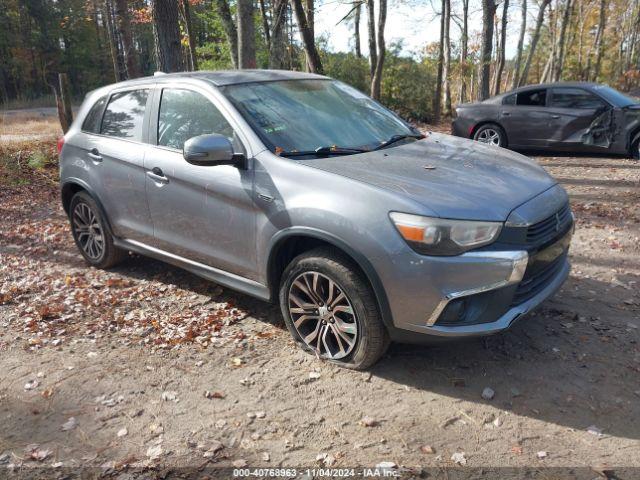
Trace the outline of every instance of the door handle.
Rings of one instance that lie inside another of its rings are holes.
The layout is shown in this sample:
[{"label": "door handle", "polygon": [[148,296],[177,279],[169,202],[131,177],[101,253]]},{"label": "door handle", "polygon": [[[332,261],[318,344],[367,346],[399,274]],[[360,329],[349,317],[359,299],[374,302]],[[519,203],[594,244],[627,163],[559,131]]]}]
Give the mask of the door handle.
[{"label": "door handle", "polygon": [[93,148],[92,150],[87,153],[88,157],[93,161],[96,162],[102,162],[103,159],[99,152],[97,148]]},{"label": "door handle", "polygon": [[155,183],[165,184],[169,183],[169,179],[165,176],[164,175],[163,170],[158,167],[154,167],[152,170],[147,172],[147,176],[152,179]]},{"label": "door handle", "polygon": [[512,114],[509,112],[504,111],[500,113],[504,116],[509,116]]},{"label": "door handle", "polygon": [[560,115],[551,115],[551,118],[555,119],[559,119],[560,117]]}]

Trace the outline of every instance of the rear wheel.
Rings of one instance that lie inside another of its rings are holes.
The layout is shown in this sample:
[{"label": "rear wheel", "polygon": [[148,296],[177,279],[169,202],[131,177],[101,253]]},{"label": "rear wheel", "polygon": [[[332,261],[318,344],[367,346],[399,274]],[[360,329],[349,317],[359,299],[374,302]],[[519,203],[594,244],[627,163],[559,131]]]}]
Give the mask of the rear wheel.
[{"label": "rear wheel", "polygon": [[485,124],[478,128],[474,134],[474,140],[487,144],[502,147],[506,147],[506,135],[503,129],[499,125],[493,124]]},{"label": "rear wheel", "polygon": [[376,300],[369,283],[348,258],[331,248],[318,248],[296,257],[285,270],[280,288],[280,305],[288,328],[294,339],[306,351],[344,367],[355,369],[365,369],[372,365],[384,354],[389,343],[388,335],[381,319]]},{"label": "rear wheel", "polygon": [[70,203],[69,216],[74,240],[86,262],[95,267],[105,269],[116,265],[127,257],[128,252],[117,248],[113,243],[113,238],[101,213],[94,199],[83,191],[75,194]]}]

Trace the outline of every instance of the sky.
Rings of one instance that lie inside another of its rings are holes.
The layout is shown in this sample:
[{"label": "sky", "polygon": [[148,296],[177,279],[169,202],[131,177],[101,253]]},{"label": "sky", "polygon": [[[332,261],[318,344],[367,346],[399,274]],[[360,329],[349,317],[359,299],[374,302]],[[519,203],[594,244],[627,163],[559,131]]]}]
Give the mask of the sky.
[{"label": "sky", "polygon": [[[408,0],[412,3],[394,1],[389,3],[385,33],[386,46],[398,40],[403,40],[403,54],[418,54],[426,44],[439,41],[440,17],[435,13],[440,11],[440,2],[436,0],[434,6],[428,1],[419,3],[415,0]],[[348,21],[337,24],[352,8],[352,4],[341,0],[326,0],[320,4],[317,1],[315,20],[316,35],[328,38],[329,48],[335,51],[353,51],[353,31],[352,22]],[[521,4],[516,0],[509,8],[509,17],[506,56],[510,59],[515,55],[521,22]],[[469,20],[470,37],[481,32],[482,25],[482,12],[479,3],[471,0]],[[360,25],[361,39],[361,48],[364,55],[368,51],[367,36],[366,13],[363,5]],[[460,30],[452,20],[451,29],[451,39],[456,42],[460,36]],[[533,26],[537,12],[533,5],[529,8],[527,23]],[[452,13],[461,12],[461,7],[455,0],[452,4]],[[502,16],[502,7],[499,5],[497,15]]]}]

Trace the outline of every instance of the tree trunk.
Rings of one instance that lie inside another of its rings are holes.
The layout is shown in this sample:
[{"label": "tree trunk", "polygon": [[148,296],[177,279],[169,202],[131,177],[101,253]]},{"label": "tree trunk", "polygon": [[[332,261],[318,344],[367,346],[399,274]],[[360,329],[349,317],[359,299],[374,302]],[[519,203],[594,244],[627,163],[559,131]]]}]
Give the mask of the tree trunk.
[{"label": "tree trunk", "polygon": [[508,17],[509,0],[503,0],[503,8],[501,21],[500,38],[498,57],[498,62],[495,75],[494,86],[494,95],[498,95],[501,90],[502,77],[505,65],[506,49],[506,41]]},{"label": "tree trunk", "polygon": [[287,0],[275,0],[274,8],[272,18],[271,32],[270,37],[271,39],[269,47],[269,67],[275,69],[284,69],[286,66],[286,60],[285,27],[287,16]]},{"label": "tree trunk", "polygon": [[377,62],[377,50],[375,28],[375,21],[374,0],[366,0],[367,12],[368,36],[369,53],[370,71],[370,78],[373,79],[376,66]]},{"label": "tree trunk", "polygon": [[105,14],[107,25],[107,35],[109,43],[111,57],[114,75],[116,82],[122,80],[119,66],[118,57],[118,47],[115,36],[115,31],[113,27],[113,20],[112,9],[110,1],[106,0],[105,3]]},{"label": "tree trunk", "polygon": [[228,2],[228,0],[215,0],[215,4],[217,12],[220,17],[225,33],[229,45],[232,64],[234,68],[239,68],[238,57],[238,34],[235,22],[234,22]]},{"label": "tree trunk", "polygon": [[190,9],[189,0],[182,0],[183,11],[184,13],[185,27],[189,45],[189,58],[191,66],[192,71],[198,70],[198,66],[196,54],[196,46],[195,33],[193,29]]},{"label": "tree trunk", "polygon": [[259,0],[259,4],[261,15],[263,31],[265,39],[265,43],[267,48],[267,51],[271,52],[271,29],[269,25],[269,20],[265,3],[265,0]]},{"label": "tree trunk", "polygon": [[519,76],[524,45],[524,41],[526,33],[527,17],[527,0],[522,0],[521,13],[522,20],[521,21],[521,27],[518,41],[513,74],[512,88],[517,88],[519,80]]},{"label": "tree trunk", "polygon": [[452,104],[451,100],[450,77],[451,48],[450,43],[451,4],[451,0],[443,0],[443,6],[445,7],[442,14],[444,19],[443,23],[444,27],[443,32],[443,63],[442,76],[444,96],[444,114],[451,117]]},{"label": "tree trunk", "polygon": [[71,103],[71,99],[68,76],[65,72],[58,74],[59,90],[59,94],[54,88],[54,92],[56,95],[56,101],[59,118],[63,132],[66,134],[73,121],[73,117]]},{"label": "tree trunk", "polygon": [[537,44],[539,40],[541,28],[544,21],[544,15],[546,7],[550,4],[551,0],[543,0],[539,8],[534,32],[532,36],[529,50],[522,74],[519,79],[518,86],[523,86],[527,81],[532,61],[535,54]]},{"label": "tree trunk", "polygon": [[362,3],[358,3],[355,8],[354,28],[354,32],[355,52],[357,59],[362,57],[361,47],[360,30],[361,4]]},{"label": "tree trunk", "polygon": [[592,81],[597,81],[600,74],[602,60],[604,48],[603,49],[604,39],[604,32],[606,24],[606,18],[607,0],[601,0],[600,5],[599,21],[595,44],[596,44],[596,62],[594,68],[594,72],[592,77]]},{"label": "tree trunk", "polygon": [[381,84],[386,52],[386,47],[384,33],[386,23],[387,7],[387,0],[379,0],[379,10],[377,30],[377,60],[371,84],[371,97],[374,99],[379,100],[381,96]]},{"label": "tree trunk", "polygon": [[490,70],[493,44],[494,22],[494,18],[496,10],[496,5],[495,0],[482,0],[483,16],[483,24],[481,45],[480,68],[479,100],[484,100],[490,97]]},{"label": "tree trunk", "polygon": [[184,71],[184,65],[182,53],[181,38],[179,26],[179,16],[178,5],[175,0],[154,0],[152,9],[154,32],[158,70],[168,73]]},{"label": "tree trunk", "polygon": [[240,69],[253,69],[257,67],[256,58],[254,18],[253,19],[254,11],[253,0],[238,0],[237,4],[238,58],[238,64]]},{"label": "tree trunk", "polygon": [[459,103],[466,103],[467,95],[468,54],[468,22],[469,0],[462,0],[463,8],[462,28],[461,39],[461,52],[460,56],[461,72],[461,82],[459,99]]},{"label": "tree trunk", "polygon": [[127,78],[135,78],[140,76],[140,72],[137,55],[133,43],[130,19],[128,8],[128,2],[125,0],[116,0],[116,6],[117,28],[122,45],[124,60],[126,67],[126,74]]},{"label": "tree trunk", "polygon": [[563,68],[564,64],[565,42],[566,33],[571,16],[573,7],[572,0],[566,0],[566,3],[561,24],[560,30],[557,41],[557,48],[556,46],[557,54],[556,61],[552,77],[552,82],[559,82],[562,78]]},{"label": "tree trunk", "polygon": [[440,34],[438,47],[437,70],[435,91],[432,108],[433,110],[433,120],[436,124],[440,122],[442,103],[442,90],[444,71],[444,45],[445,23],[446,0],[442,0],[441,5]]},{"label": "tree trunk", "polygon": [[302,0],[292,0],[293,4],[294,10],[302,39],[307,61],[309,72],[321,74],[323,73],[323,69],[320,57],[315,45],[315,40],[313,34],[313,30],[309,23],[302,4]]}]

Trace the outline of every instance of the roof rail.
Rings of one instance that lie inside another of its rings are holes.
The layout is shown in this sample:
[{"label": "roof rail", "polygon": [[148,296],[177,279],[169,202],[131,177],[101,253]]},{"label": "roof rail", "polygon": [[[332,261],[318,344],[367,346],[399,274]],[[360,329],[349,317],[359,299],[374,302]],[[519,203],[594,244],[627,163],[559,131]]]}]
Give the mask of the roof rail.
[{"label": "roof rail", "polygon": [[158,71],[154,72],[153,77],[158,76],[166,75],[166,73],[161,71]]}]

